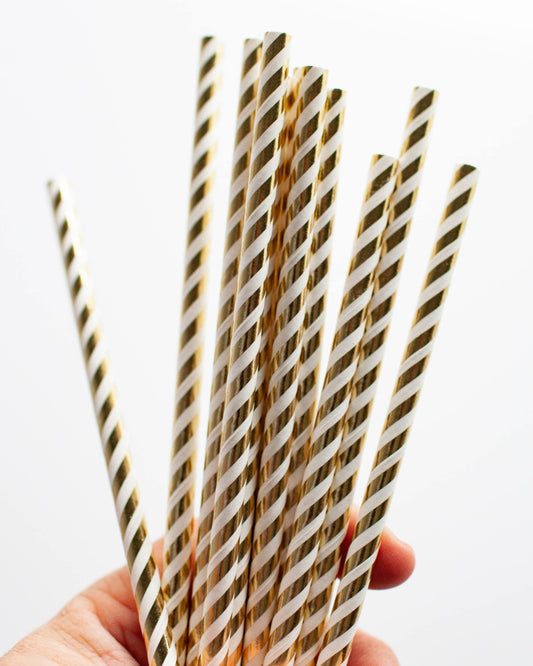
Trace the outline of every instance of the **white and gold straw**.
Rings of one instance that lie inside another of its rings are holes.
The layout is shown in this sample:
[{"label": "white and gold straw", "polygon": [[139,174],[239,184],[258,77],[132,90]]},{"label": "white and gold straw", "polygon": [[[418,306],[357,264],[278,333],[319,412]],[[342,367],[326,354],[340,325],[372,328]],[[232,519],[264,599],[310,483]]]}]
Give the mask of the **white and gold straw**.
[{"label": "white and gold straw", "polygon": [[261,344],[262,317],[265,297],[265,283],[268,271],[268,248],[272,233],[272,220],[276,195],[277,174],[280,160],[280,147],[287,76],[290,38],[284,33],[266,33],[263,46],[249,181],[246,199],[246,206],[230,357],[211,535],[206,597],[204,601],[204,628],[200,643],[200,666],[218,666],[225,663],[228,651],[235,579],[237,568],[242,510],[248,467],[248,453],[257,376],[257,360]]},{"label": "white and gold straw", "polygon": [[409,113],[402,142],[395,188],[391,200],[388,225],[385,231],[380,260],[378,264],[354,381],[350,403],[346,416],[343,435],[328,503],[328,508],[322,530],[323,534],[313,573],[313,579],[300,639],[303,651],[302,658],[297,658],[296,665],[301,666],[310,655],[316,656],[329,609],[334,580],[339,567],[341,546],[346,533],[364,441],[389,327],[419,186],[437,99],[436,91],[423,88],[415,88],[412,95]]},{"label": "white and gold straw", "polygon": [[274,334],[264,427],[265,441],[260,463],[247,609],[245,643],[246,663],[260,665],[264,663],[270,623],[274,612],[283,530],[283,522],[297,388],[312,241],[324,113],[327,91],[326,87],[327,77],[325,70],[315,67],[305,67],[299,89],[298,110],[295,126],[295,152],[292,162],[290,190],[287,203],[287,226],[283,235],[282,254],[279,276],[279,291],[276,309]]},{"label": "white and gold straw", "polygon": [[311,569],[317,554],[322,523],[326,512],[327,498],[335,466],[345,412],[348,406],[352,380],[355,373],[359,346],[363,333],[366,310],[371,296],[373,276],[379,257],[379,250],[387,219],[387,211],[394,184],[397,161],[389,156],[376,155],[372,158],[366,192],[361,212],[358,233],[354,245],[333,343],[311,439],[308,460],[304,471],[300,494],[295,514],[295,522],[287,550],[287,556],[279,588],[275,614],[271,624],[269,647],[264,663],[279,665],[293,663],[303,619],[303,612],[311,581]]},{"label": "white and gold straw", "polygon": [[[455,169],[357,521],[337,583],[361,461],[438,98],[437,91],[417,86],[413,91],[398,160],[385,155],[373,155],[326,371],[320,387],[327,291],[346,99],[342,89],[327,90],[327,70],[310,66],[289,70],[290,35],[268,31],[263,38],[244,42],[205,446],[201,498],[195,497],[196,457],[202,446],[199,433],[211,223],[213,208],[222,48],[216,37],[201,40],[181,302],[167,513],[162,576],[158,573],[133,470],[69,186],[54,180],[48,186],[76,322],[149,666],[347,666],[389,509],[477,183],[477,168],[463,164]],[[202,500],[195,537],[195,499]]]},{"label": "white and gold straw", "polygon": [[[333,227],[335,216],[343,128],[346,100],[345,91],[334,89],[328,92],[324,125],[324,130],[320,158],[320,172],[318,186],[310,270],[302,346],[301,362],[298,380],[298,392],[295,411],[295,424],[291,449],[291,458],[287,489],[287,498],[284,525],[284,542],[288,542],[298,499],[298,491],[302,478],[306,460],[306,454],[309,443],[318,400],[320,363],[322,354],[322,337],[326,313],[325,308],[326,302]],[[282,555],[283,562],[286,555]]]},{"label": "white and gold straw", "polygon": [[102,335],[102,330],[89,278],[87,265],[77,227],[77,221],[67,185],[52,181],[49,185],[49,190],[81,345],[105,458],[130,576],[131,583],[139,614],[139,619],[146,645],[149,664],[153,666],[175,666],[178,657],[172,639],[168,613],[161,588],[159,573],[155,564],[135,476],[133,472],[122,420],[117,404],[116,390],[112,379],[109,360]]},{"label": "white and gold straw", "polygon": [[256,392],[254,402],[246,484],[240,533],[239,551],[233,607],[228,663],[234,665],[240,664],[241,660],[246,613],[246,606],[256,501],[257,476],[264,438],[264,413],[270,368],[271,335],[273,334],[279,269],[279,239],[285,226],[285,214],[282,196],[285,184],[289,181],[296,110],[297,93],[299,78],[293,75],[288,81],[285,97],[284,126],[281,139],[281,158],[279,167],[275,209],[271,241],[269,245],[268,271],[266,287],[261,343],[258,361]]},{"label": "white and gold straw", "polygon": [[291,167],[295,143],[295,124],[298,111],[298,92],[304,68],[297,68],[288,79],[285,100],[284,125],[281,141],[281,159],[278,171],[278,177],[272,235],[269,251],[269,267],[266,287],[263,332],[258,371],[258,387],[254,409],[253,432],[252,439],[254,445],[259,447],[258,454],[264,437],[264,407],[270,374],[270,361],[275,332],[276,307],[278,296],[279,271],[281,267],[282,255],[281,249],[285,230],[287,225],[287,201],[290,188]]},{"label": "white and gold straw", "polygon": [[220,84],[221,45],[214,37],[204,37],[201,43],[190,193],[190,199],[181,310],[174,416],[173,437],[170,468],[170,479],[163,579],[180,666],[185,663],[188,615],[194,503],[195,462],[198,443],[199,398],[201,387],[205,313],[205,296],[208,268],[209,229],[212,212],[212,190],[214,182],[214,158],[216,150],[215,126],[218,120],[218,106],[217,95]]},{"label": "white and gold straw", "polygon": [[393,394],[359,514],[353,539],[349,547],[339,588],[318,661],[318,666],[340,666],[346,664],[369,582],[372,568],[380,545],[387,514],[423,382],[449,286],[463,231],[469,212],[478,177],[477,169],[468,165],[461,165],[455,171],[448,194],[444,211],[420,296]]},{"label": "white and gold straw", "polygon": [[229,199],[229,205],[223,261],[211,391],[201,504],[200,509],[188,638],[187,665],[197,664],[199,657],[199,644],[202,628],[203,603],[206,591],[210,533],[213,515],[216,483],[230,350],[241,243],[241,238],[249,171],[261,54],[261,40],[247,39],[244,44],[232,172]]}]

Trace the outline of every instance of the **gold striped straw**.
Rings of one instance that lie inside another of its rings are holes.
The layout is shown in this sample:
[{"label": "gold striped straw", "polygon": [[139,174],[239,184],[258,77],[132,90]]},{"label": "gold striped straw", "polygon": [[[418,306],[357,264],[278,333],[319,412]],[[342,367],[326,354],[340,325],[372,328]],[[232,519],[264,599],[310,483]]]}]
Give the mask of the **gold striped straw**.
[{"label": "gold striped straw", "polygon": [[208,267],[209,227],[212,214],[212,191],[214,180],[214,157],[216,150],[215,126],[218,120],[218,104],[217,95],[220,85],[221,46],[214,37],[204,37],[201,43],[190,193],[190,198],[180,325],[172,450],[171,455],[167,526],[165,537],[165,566],[163,574],[163,583],[173,629],[173,638],[178,650],[179,666],[185,665],[187,627],[189,607],[190,565],[192,550],[191,538],[193,530],[195,463],[198,442],[199,396],[201,387],[205,310],[205,295]]},{"label": "gold striped straw", "polygon": [[315,67],[305,67],[299,89],[298,110],[295,126],[295,153],[292,161],[291,184],[287,205],[287,226],[284,233],[282,249],[282,260],[279,275],[279,296],[276,306],[275,327],[265,418],[265,445],[261,455],[248,597],[245,641],[246,663],[263,665],[268,639],[269,626],[274,610],[276,585],[278,576],[288,470],[290,461],[290,447],[294,418],[306,299],[319,168],[324,112],[327,95],[325,70]]},{"label": "gold striped straw", "polygon": [[455,171],[448,194],[444,211],[420,296],[393,394],[360,511],[353,539],[349,547],[342,578],[318,661],[319,666],[340,666],[347,663],[350,650],[370,578],[371,570],[379,548],[387,514],[423,382],[449,286],[463,231],[469,212],[478,177],[477,169],[468,165],[461,165]]},{"label": "gold striped straw", "polygon": [[291,170],[295,147],[295,128],[298,111],[298,104],[299,90],[303,75],[303,68],[299,67],[294,69],[288,81],[286,96],[284,126],[282,137],[282,148],[281,161],[279,169],[278,186],[276,198],[276,218],[274,222],[269,269],[269,287],[267,297],[267,303],[273,300],[273,308],[270,319],[271,325],[271,332],[269,337],[270,347],[273,342],[274,330],[275,308],[281,263],[281,250],[284,234],[287,224],[288,200],[291,184]]},{"label": "gold striped straw", "polygon": [[[295,423],[291,453],[291,458],[287,489],[287,499],[284,526],[284,543],[288,543],[298,499],[298,491],[304,471],[307,451],[316,410],[316,405],[318,397],[320,364],[322,352],[322,337],[325,319],[325,307],[327,294],[332,235],[336,206],[336,195],[338,183],[342,137],[346,100],[345,91],[334,89],[328,92],[324,125],[324,131],[320,156],[320,172],[318,185],[309,280],[304,327],[295,414]],[[286,556],[286,552],[282,556],[282,562]]]},{"label": "gold striped straw", "polygon": [[200,662],[202,666],[217,666],[225,662],[227,656],[242,515],[242,509],[248,465],[248,453],[257,376],[257,359],[261,344],[262,317],[265,297],[265,283],[268,271],[268,248],[271,237],[278,168],[280,160],[280,139],[283,126],[284,103],[287,77],[290,38],[284,33],[266,33],[263,45],[249,183],[246,198],[246,206],[228,376],[211,537],[206,596],[203,611],[205,622],[200,642]]},{"label": "gold striped straw", "polygon": [[387,219],[388,204],[392,193],[397,161],[387,156],[376,155],[372,158],[367,187],[360,217],[359,229],[353,250],[333,343],[312,435],[308,461],[304,472],[299,500],[295,514],[295,522],[279,587],[276,610],[271,626],[269,648],[264,664],[292,664],[303,619],[303,609],[310,587],[312,566],[317,555],[321,528],[326,510],[328,493],[334,470],[336,455],[339,447],[344,416],[348,406],[352,380],[355,373],[359,346],[363,333],[366,310],[371,296],[373,276],[378,261],[380,244]]},{"label": "gold striped straw", "polygon": [[303,73],[303,68],[297,68],[288,80],[285,98],[285,105],[284,126],[282,134],[281,160],[278,172],[278,184],[276,194],[275,212],[272,237],[269,249],[269,267],[267,279],[267,289],[265,298],[264,321],[264,329],[266,333],[262,338],[258,374],[258,387],[254,409],[253,434],[253,441],[255,445],[260,445],[264,430],[264,414],[263,404],[268,389],[269,371],[269,363],[274,335],[276,306],[278,295],[279,272],[281,267],[281,248],[284,232],[287,225],[287,200],[290,187],[291,166],[294,152],[295,140],[294,136],[298,105],[298,92]]},{"label": "gold striped straw", "polygon": [[[285,98],[284,126],[281,139],[281,158],[278,170],[278,178],[272,236],[269,248],[269,262],[263,320],[264,333],[262,337],[258,371],[258,380],[254,410],[252,443],[251,448],[257,449],[260,456],[261,441],[264,437],[264,403],[268,386],[270,368],[269,363],[274,335],[275,313],[278,294],[279,273],[281,265],[281,248],[283,236],[287,223],[287,200],[290,187],[290,174],[295,142],[294,135],[297,112],[298,92],[304,68],[296,68],[288,80]],[[257,467],[252,459],[252,466]]]},{"label": "gold striped straw", "polygon": [[284,126],[281,139],[281,159],[278,171],[278,179],[272,237],[269,246],[268,270],[261,342],[258,363],[256,392],[254,405],[243,511],[240,533],[239,552],[230,635],[228,664],[237,665],[241,663],[248,585],[248,580],[255,510],[258,467],[262,449],[265,394],[268,387],[270,350],[272,342],[271,337],[276,299],[276,287],[279,270],[278,240],[285,226],[285,212],[282,206],[282,194],[285,184],[289,181],[296,110],[297,92],[300,76],[289,77],[285,99]]},{"label": "gold striped straw", "polygon": [[102,330],[89,278],[88,270],[78,230],[76,217],[67,186],[54,181],[48,185],[76,321],[101,439],[130,576],[131,583],[138,609],[140,625],[144,636],[149,664],[157,666],[176,666],[177,656],[172,640],[168,613],[162,592],[159,574],[155,564],[135,476],[131,464],[129,449],[124,432],[123,422],[118,409],[116,391],[111,375],[110,364],[102,334]]},{"label": "gold striped straw", "polygon": [[328,509],[322,530],[323,534],[313,573],[313,580],[306,608],[306,617],[302,628],[296,666],[305,664],[318,653],[340,559],[341,546],[346,533],[364,441],[389,327],[414,208],[422,173],[437,97],[436,91],[421,88],[414,89],[401,150],[395,190],[392,196],[388,227],[385,231],[380,261],[377,268],[372,298],[370,303],[350,402],[344,426],[344,431],[328,503]]},{"label": "gold striped straw", "polygon": [[229,200],[229,207],[222,270],[218,318],[213,365],[213,375],[209,413],[208,428],[201,502],[189,625],[187,664],[198,664],[203,606],[206,590],[210,534],[212,520],[225,398],[238,271],[241,242],[252,140],[261,54],[261,40],[247,39],[244,44],[232,172]]}]

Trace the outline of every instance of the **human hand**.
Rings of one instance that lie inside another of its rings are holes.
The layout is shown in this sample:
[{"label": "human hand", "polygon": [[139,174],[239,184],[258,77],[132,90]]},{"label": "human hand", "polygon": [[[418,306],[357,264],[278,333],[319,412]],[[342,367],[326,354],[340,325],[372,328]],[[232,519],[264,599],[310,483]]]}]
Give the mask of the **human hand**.
[{"label": "human hand", "polygon": [[[127,569],[123,568],[104,577],[70,601],[53,619],[27,636],[0,660],[0,666],[61,666],[74,664],[78,666],[147,666],[146,652]],[[397,539],[390,531],[386,530],[372,574],[371,588],[382,589],[393,587],[405,581],[410,575],[414,567],[414,555],[411,547]],[[348,666],[396,666],[398,662],[392,651],[385,643],[362,631],[357,631]],[[163,545],[161,540],[155,544],[156,561],[161,565]],[[354,531],[352,519],[350,531]]]}]

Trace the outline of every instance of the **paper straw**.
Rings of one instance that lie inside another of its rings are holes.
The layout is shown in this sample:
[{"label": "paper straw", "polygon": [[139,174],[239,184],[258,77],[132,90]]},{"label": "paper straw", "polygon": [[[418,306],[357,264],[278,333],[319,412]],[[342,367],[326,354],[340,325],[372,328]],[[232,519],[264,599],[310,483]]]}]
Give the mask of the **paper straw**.
[{"label": "paper straw", "polygon": [[359,231],[354,246],[333,343],[312,435],[308,461],[304,473],[292,537],[288,545],[287,558],[279,589],[275,615],[271,624],[271,634],[265,664],[293,664],[297,640],[302,626],[304,605],[310,588],[311,569],[318,551],[320,531],[326,510],[327,498],[335,466],[335,461],[340,442],[344,416],[348,406],[352,381],[355,372],[359,346],[363,333],[366,310],[371,296],[373,275],[379,258],[379,249],[387,218],[387,209],[394,185],[396,162],[393,158],[377,155],[372,158],[367,188],[360,218]]},{"label": "paper straw", "polygon": [[298,112],[295,127],[295,153],[292,161],[291,184],[288,200],[287,227],[284,234],[282,250],[282,262],[279,275],[279,298],[276,306],[275,335],[272,347],[271,372],[267,397],[265,425],[265,442],[260,465],[248,596],[245,643],[246,663],[259,665],[264,663],[270,622],[273,614],[278,576],[288,469],[290,461],[290,447],[294,418],[305,309],[315,207],[325,104],[327,73],[319,67],[305,67],[299,91]]},{"label": "paper straw", "polygon": [[349,547],[342,577],[322,649],[318,661],[318,665],[337,666],[347,663],[362,605],[370,579],[371,570],[379,548],[387,514],[423,382],[442,312],[464,227],[469,213],[478,175],[474,166],[462,165],[457,168],[454,174],[418,304],[384,426],[360,511],[353,539]]},{"label": "paper straw", "polygon": [[[310,272],[298,383],[298,392],[295,411],[295,424],[291,449],[291,459],[287,490],[286,512],[284,522],[284,543],[288,543],[298,498],[298,491],[305,467],[306,455],[316,410],[316,404],[318,397],[320,364],[322,352],[322,337],[324,325],[333,224],[335,216],[343,126],[346,101],[345,91],[334,89],[328,92],[324,125],[324,132],[320,157],[320,173],[317,194]],[[285,561],[286,553],[281,557]]]},{"label": "paper straw", "polygon": [[123,422],[118,409],[116,391],[111,375],[110,364],[102,334],[102,329],[96,308],[74,210],[67,185],[52,181],[49,185],[49,192],[56,221],[63,258],[88,379],[105,458],[133,590],[139,614],[140,624],[147,648],[148,662],[156,666],[176,666],[177,656],[172,640],[168,614],[161,588],[160,577],[154,560],[136,480],[131,463],[129,449],[124,432]]},{"label": "paper straw", "polygon": [[[279,169],[278,187],[276,201],[276,218],[274,225],[272,243],[271,264],[269,270],[270,292],[275,296],[281,264],[281,248],[284,232],[287,225],[288,200],[291,184],[291,170],[295,147],[295,126],[298,113],[298,99],[300,86],[305,68],[299,67],[294,69],[288,81],[286,96],[286,104],[282,144],[281,162]],[[275,307],[271,317],[275,319]]]},{"label": "paper straw", "polygon": [[275,208],[271,241],[269,247],[268,269],[263,320],[264,335],[262,337],[259,361],[257,387],[254,410],[252,442],[252,446],[260,444],[260,440],[264,438],[264,413],[263,404],[266,399],[270,369],[271,348],[273,343],[276,305],[278,296],[279,273],[281,266],[281,245],[287,222],[287,200],[290,187],[290,175],[292,160],[294,152],[294,134],[297,111],[298,92],[304,68],[296,68],[287,82],[285,100],[284,125],[281,138],[281,156],[278,173]]},{"label": "paper straw", "polygon": [[258,469],[264,435],[264,404],[268,387],[270,352],[272,342],[271,337],[274,326],[274,316],[279,268],[279,239],[285,227],[286,201],[282,203],[282,194],[286,185],[287,193],[294,140],[294,125],[296,114],[297,92],[301,75],[293,75],[288,80],[285,98],[284,126],[281,138],[281,158],[278,170],[278,180],[272,236],[269,246],[268,271],[267,277],[261,341],[258,363],[256,392],[254,402],[246,484],[240,533],[239,549],[228,655],[228,663],[237,666],[241,663],[245,621],[249,571],[255,510]]},{"label": "paper straw", "polygon": [[213,512],[224,407],[235,299],[245,204],[257,93],[261,52],[261,40],[247,39],[244,44],[232,172],[229,200],[229,208],[222,268],[219,307],[213,366],[213,376],[210,403],[203,483],[199,522],[189,628],[187,665],[198,663],[203,605],[206,589],[210,534]]},{"label": "paper straw", "polygon": [[261,350],[258,380],[258,395],[254,419],[260,437],[263,433],[262,422],[264,418],[262,407],[262,401],[268,388],[269,372],[269,362],[271,355],[271,349],[275,334],[275,318],[278,293],[279,274],[282,258],[281,247],[287,223],[287,203],[290,186],[291,167],[295,148],[295,125],[298,112],[298,93],[303,73],[303,68],[296,68],[287,83],[287,89],[285,97],[285,105],[284,124],[281,141],[281,159],[278,171],[278,179],[272,237],[269,249],[269,267],[267,279],[267,289],[265,299],[264,320],[268,335],[263,335]]},{"label": "paper straw", "polygon": [[195,460],[198,443],[199,396],[201,387],[205,313],[205,297],[208,267],[209,227],[212,214],[212,191],[214,180],[214,157],[216,150],[216,139],[214,129],[218,119],[218,105],[217,94],[220,83],[221,45],[213,37],[204,37],[201,43],[191,181],[190,186],[190,201],[180,324],[172,451],[171,455],[167,526],[165,537],[165,564],[163,582],[173,628],[173,637],[177,647],[180,666],[185,663],[190,579],[191,540],[193,525],[194,503]]},{"label": "paper straw", "polygon": [[377,268],[372,298],[369,305],[364,334],[341,444],[322,531],[323,535],[313,572],[313,580],[306,609],[306,616],[300,637],[299,650],[302,654],[296,658],[296,665],[301,666],[318,653],[340,560],[340,549],[346,533],[364,441],[389,327],[416,199],[421,178],[437,97],[436,91],[416,87],[413,93],[399,160],[399,169],[389,215],[389,223],[385,231],[380,261]]},{"label": "paper straw", "polygon": [[249,184],[246,197],[246,207],[232,338],[215,499],[208,568],[207,594],[204,603],[204,629],[200,643],[201,666],[217,666],[225,662],[227,654],[242,513],[248,458],[249,443],[257,376],[257,359],[260,348],[266,277],[268,272],[268,247],[272,233],[272,219],[276,194],[276,182],[280,156],[280,137],[283,126],[284,100],[288,70],[289,37],[282,33],[267,33],[264,38],[258,94],[258,104],[255,120]]}]

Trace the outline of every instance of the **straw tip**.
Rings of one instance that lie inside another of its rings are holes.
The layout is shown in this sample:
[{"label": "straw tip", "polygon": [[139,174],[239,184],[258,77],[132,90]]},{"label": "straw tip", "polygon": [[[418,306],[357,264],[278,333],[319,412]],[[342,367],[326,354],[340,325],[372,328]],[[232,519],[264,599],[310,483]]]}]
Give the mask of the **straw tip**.
[{"label": "straw tip", "polygon": [[477,179],[479,175],[479,170],[476,166],[466,163],[457,163],[454,167],[454,171],[459,179],[463,178],[467,176],[475,177]]},{"label": "straw tip", "polygon": [[315,78],[322,77],[326,78],[328,75],[328,70],[324,68],[318,66],[312,65],[307,65],[300,68],[295,68],[295,69],[300,69],[304,76],[311,75]]},{"label": "straw tip", "polygon": [[327,108],[329,113],[333,112],[337,115],[338,114],[343,114],[345,110],[346,106],[346,101],[347,95],[345,90],[338,88],[332,88],[327,91]]},{"label": "straw tip", "polygon": [[245,38],[244,42],[244,46],[249,49],[253,50],[256,49],[261,46],[262,42],[262,40],[258,38]]},{"label": "straw tip", "polygon": [[270,45],[278,41],[283,42],[284,46],[287,46],[290,42],[292,38],[289,34],[285,32],[271,31],[267,31],[264,36],[263,42],[265,49]]},{"label": "straw tip", "polygon": [[414,93],[422,97],[423,97],[427,95],[432,95],[435,99],[439,97],[439,92],[435,89],[429,87],[419,86],[415,86],[413,90]]},{"label": "straw tip", "polygon": [[59,179],[55,178],[50,178],[46,183],[46,188],[50,197],[55,200],[61,190],[61,184]]},{"label": "straw tip", "polygon": [[69,184],[67,179],[63,177],[56,177],[54,178],[50,178],[46,183],[46,187],[49,192],[53,194],[61,190],[69,190]]},{"label": "straw tip", "polygon": [[223,41],[222,43],[221,39],[213,35],[206,35],[201,38],[200,48],[201,58],[210,58],[214,57],[217,62],[222,58],[224,50]]}]

